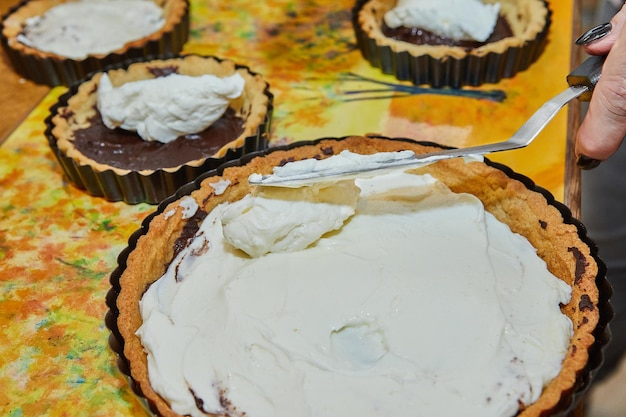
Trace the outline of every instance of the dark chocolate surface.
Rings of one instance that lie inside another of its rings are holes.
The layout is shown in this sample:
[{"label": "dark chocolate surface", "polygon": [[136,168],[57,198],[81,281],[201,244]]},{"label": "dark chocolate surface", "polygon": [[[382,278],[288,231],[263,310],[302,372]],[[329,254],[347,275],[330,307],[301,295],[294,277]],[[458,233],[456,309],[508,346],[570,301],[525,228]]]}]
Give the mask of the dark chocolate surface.
[{"label": "dark chocolate surface", "polygon": [[244,120],[236,115],[230,107],[223,116],[205,130],[199,133],[182,136],[169,143],[151,142],[142,140],[135,132],[131,132],[120,129],[109,129],[103,124],[99,111],[90,121],[90,127],[75,131],[74,146],[85,156],[99,163],[123,169],[129,169],[134,171],[176,167],[191,161],[213,156],[221,147],[242,135]]},{"label": "dark chocolate surface", "polygon": [[419,45],[435,45],[458,46],[469,50],[482,46],[488,43],[492,43],[513,35],[512,29],[507,21],[503,16],[499,16],[494,30],[490,36],[485,42],[481,42],[470,40],[461,40],[459,41],[438,35],[434,33],[421,28],[400,27],[393,29],[389,27],[383,22],[383,34],[388,37],[398,40]]}]

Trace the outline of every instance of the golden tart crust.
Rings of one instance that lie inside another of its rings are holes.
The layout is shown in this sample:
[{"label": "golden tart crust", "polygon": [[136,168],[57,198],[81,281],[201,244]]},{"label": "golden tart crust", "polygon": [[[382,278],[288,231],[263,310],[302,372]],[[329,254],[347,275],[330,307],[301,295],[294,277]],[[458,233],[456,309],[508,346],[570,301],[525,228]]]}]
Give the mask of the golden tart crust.
[{"label": "golden tart crust", "polygon": [[52,85],[69,85],[81,79],[90,73],[126,59],[145,55],[166,56],[171,56],[180,52],[188,38],[189,28],[189,0],[152,0],[162,9],[165,22],[162,28],[143,38],[126,43],[121,49],[111,51],[107,54],[94,54],[82,59],[72,59],[52,53],[43,51],[19,42],[17,38],[24,26],[27,19],[42,15],[55,6],[75,0],[24,0],[19,4],[10,10],[4,17],[1,28],[2,42],[4,48],[16,69],[25,76],[37,82]]},{"label": "golden tart crust", "polygon": [[[485,3],[500,3],[501,7],[500,14],[506,18],[513,32],[513,36],[472,49],[442,45],[418,45],[394,39],[384,35],[382,30],[384,14],[395,7],[396,0],[361,0],[353,10],[353,23],[359,46],[365,58],[373,65],[382,68],[384,73],[395,73],[398,78],[413,80],[415,84],[428,83],[438,87],[446,85],[457,87],[465,84],[478,85],[487,82],[495,82],[502,78],[507,78],[531,64],[540,54],[550,22],[551,13],[546,2],[542,0],[484,0]],[[447,76],[443,71],[451,68],[461,73],[448,81],[436,81]],[[416,61],[414,70],[404,61],[427,58],[431,60],[425,63]],[[506,55],[510,51],[515,51],[517,63],[512,64]],[[487,68],[487,66],[504,65],[509,67],[501,70]],[[460,63],[452,67],[441,64],[453,60]],[[430,76],[412,73],[412,71],[433,72]],[[470,73],[478,72],[497,73],[488,75]],[[393,57],[398,54],[407,54],[408,57]]]},{"label": "golden tart crust", "polygon": [[[595,341],[594,334],[599,322],[599,291],[596,280],[601,270],[588,244],[583,241],[579,230],[574,224],[566,223],[560,210],[548,203],[544,195],[529,188],[500,169],[481,163],[466,164],[459,159],[442,161],[421,169],[436,177],[456,192],[472,193],[482,201],[486,209],[516,232],[526,237],[537,250],[538,255],[546,262],[550,271],[572,287],[572,299],[562,310],[572,321],[574,333],[560,373],[547,385],[538,401],[521,410],[518,415],[524,417],[548,416],[559,410],[585,374],[591,348]],[[119,287],[115,289],[116,328],[123,343],[121,354],[129,363],[131,380],[147,400],[152,410],[163,416],[177,416],[163,399],[152,390],[148,377],[147,360],[140,339],[135,334],[142,322],[139,309],[139,301],[148,286],[162,276],[174,254],[174,247],[189,222],[197,222],[197,218],[185,219],[177,199],[189,193],[204,212],[209,212],[220,203],[239,200],[251,191],[247,179],[251,173],[269,174],[273,167],[289,161],[310,158],[324,158],[346,149],[360,153],[369,153],[409,149],[422,153],[440,149],[408,141],[377,137],[350,137],[339,140],[328,139],[286,150],[279,150],[254,159],[242,166],[227,167],[202,182],[196,181],[196,190],[179,193],[160,208],[144,226],[136,242],[128,248],[127,256],[119,269]],[[230,184],[223,193],[217,193],[207,182],[215,183],[219,179],[229,180]]]},{"label": "golden tart crust", "polygon": [[[194,76],[209,74],[222,77],[238,73],[244,78],[245,84],[241,97],[231,101],[229,107],[234,110],[236,116],[244,120],[243,132],[222,147],[212,156],[189,161],[182,165],[154,170],[149,169],[137,171],[116,167],[93,159],[83,154],[74,144],[75,132],[90,125],[90,118],[96,115],[97,88],[102,72],[79,84],[74,94],[62,102],[60,106],[53,110],[47,120],[49,141],[57,153],[65,159],[69,159],[79,169],[86,167],[96,175],[103,174],[116,176],[121,179],[132,174],[140,176],[144,182],[154,175],[154,181],[163,182],[162,175],[171,174],[174,182],[167,190],[160,193],[163,197],[169,196],[179,187],[192,180],[201,172],[208,170],[206,161],[211,160],[211,168],[229,159],[238,158],[244,153],[266,148],[272,109],[272,96],[269,92],[269,85],[261,76],[229,60],[222,60],[212,56],[186,55],[175,58],[132,63],[126,68],[113,69],[106,71],[112,84],[116,87],[128,82],[154,78],[159,68],[170,72],[173,68],[179,74]],[[253,137],[255,145],[247,146]],[[161,200],[152,198],[151,203],[157,203]],[[106,196],[108,190],[102,190]]]}]

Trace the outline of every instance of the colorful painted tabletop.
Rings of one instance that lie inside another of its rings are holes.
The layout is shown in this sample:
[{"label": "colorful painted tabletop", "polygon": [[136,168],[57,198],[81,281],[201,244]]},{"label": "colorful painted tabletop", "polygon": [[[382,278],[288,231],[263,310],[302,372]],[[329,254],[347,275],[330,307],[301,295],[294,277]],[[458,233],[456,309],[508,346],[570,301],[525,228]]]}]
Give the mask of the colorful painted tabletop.
[{"label": "colorful painted tabletop", "polygon": [[[109,277],[131,233],[155,207],[145,204],[131,206],[92,197],[68,184],[44,137],[44,117],[65,88],[55,87],[0,148],[0,387],[0,416],[107,416],[146,415],[142,403],[136,399],[122,373],[116,367],[115,356],[108,345],[109,333],[104,323]],[[266,78],[275,97],[271,145],[318,138],[371,133],[438,142],[445,145],[462,146],[503,140],[513,134],[543,102],[567,87],[565,77],[569,70],[573,13],[572,1],[551,1],[552,19],[546,50],[529,69],[500,83],[457,91],[418,88],[384,75],[365,61],[356,48],[351,21],[352,0],[306,0],[230,1],[196,0],[191,2],[191,36],[184,52],[214,55],[246,65]],[[529,148],[495,155],[490,157],[529,177],[563,201],[567,114],[563,109]]]}]

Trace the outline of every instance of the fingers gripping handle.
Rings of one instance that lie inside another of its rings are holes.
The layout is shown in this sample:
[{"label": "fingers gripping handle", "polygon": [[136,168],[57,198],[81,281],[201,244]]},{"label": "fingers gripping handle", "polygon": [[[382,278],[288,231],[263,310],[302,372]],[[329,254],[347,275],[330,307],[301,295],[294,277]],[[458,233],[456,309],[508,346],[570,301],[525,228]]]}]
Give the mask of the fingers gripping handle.
[{"label": "fingers gripping handle", "polygon": [[567,81],[570,86],[580,86],[582,85],[588,87],[587,91],[579,96],[580,101],[589,101],[591,98],[593,90],[601,75],[602,69],[606,56],[591,56],[585,60],[582,64],[573,70],[567,77]]}]

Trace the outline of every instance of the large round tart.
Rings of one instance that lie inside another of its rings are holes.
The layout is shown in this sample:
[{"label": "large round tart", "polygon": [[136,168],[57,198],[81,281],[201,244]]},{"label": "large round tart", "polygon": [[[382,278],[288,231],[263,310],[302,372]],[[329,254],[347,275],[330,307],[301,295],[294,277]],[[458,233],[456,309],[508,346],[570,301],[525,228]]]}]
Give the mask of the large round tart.
[{"label": "large round tart", "polygon": [[245,82],[242,96],[230,101],[225,113],[205,130],[181,136],[169,143],[142,140],[136,132],[118,128],[110,129],[105,126],[97,106],[98,85],[104,72],[97,73],[80,83],[60,98],[46,121],[48,128],[46,132],[51,146],[71,181],[80,188],[85,188],[89,193],[115,201],[122,200],[132,203],[143,202],[157,203],[203,172],[216,167],[223,162],[266,147],[272,112],[272,97],[268,85],[261,76],[231,61],[196,55],[188,55],[164,60],[146,58],[144,62],[132,62],[117,68],[110,68],[105,71],[113,86],[120,86],[134,81],[154,79],[172,74],[195,76],[209,74],[219,77],[226,77],[236,73],[242,76]]},{"label": "large round tart", "polygon": [[467,85],[476,86],[485,83],[495,83],[504,78],[510,78],[520,71],[527,69],[542,53],[551,21],[551,13],[546,2],[542,0],[500,0],[500,16],[492,37],[485,42],[479,43],[456,43],[433,34],[426,33],[420,28],[399,27],[393,30],[385,26],[384,15],[395,7],[397,0],[359,0],[353,10],[353,24],[359,48],[364,58],[373,66],[381,69],[382,73],[395,75],[399,80],[407,80],[417,84],[428,84],[434,87],[450,87],[457,88]]},{"label": "large round tart", "polygon": [[[197,302],[206,327],[225,331],[209,332],[193,353],[214,352],[184,368],[191,370],[204,369],[189,381],[191,392],[183,389],[182,396],[191,396],[192,411],[181,414],[206,415],[198,410],[204,407],[221,407],[227,415],[253,415],[255,410],[244,407],[228,379],[244,390],[252,380],[253,392],[264,392],[293,367],[308,369],[318,364],[317,358],[337,355],[341,360],[323,364],[322,370],[338,365],[337,378],[351,378],[375,366],[393,344],[385,331],[371,333],[363,330],[378,325],[377,316],[367,314],[369,306],[378,304],[356,287],[343,301],[336,299],[342,284],[333,285],[333,280],[358,282],[378,269],[361,267],[358,258],[367,266],[370,257],[388,253],[387,235],[380,243],[375,231],[360,240],[370,240],[379,249],[345,259],[360,272],[350,272],[337,264],[337,272],[326,266],[333,265],[335,255],[349,249],[342,244],[343,227],[349,228],[359,221],[353,218],[309,247],[293,252],[297,260],[307,250],[328,251],[328,257],[311,258],[303,269],[289,261],[289,251],[250,256],[250,267],[257,272],[248,276],[245,269],[235,276],[225,276],[225,264],[247,262],[248,254],[225,248],[215,239],[220,233],[214,226],[224,220],[223,205],[237,204],[267,191],[249,185],[248,179],[251,174],[269,174],[275,168],[293,161],[325,159],[346,151],[366,155],[381,152],[413,151],[420,154],[438,149],[435,145],[381,137],[349,137],[340,139],[323,139],[248,155],[224,165],[180,189],[175,195],[163,202],[130,239],[128,248],[120,254],[118,267],[111,277],[112,288],[107,299],[110,311],[106,321],[112,332],[112,346],[120,356],[120,366],[129,375],[135,389],[158,416],[178,416],[166,398],[182,398],[175,393],[177,378],[156,381],[151,378],[156,358],[168,359],[163,363],[177,363],[173,353],[185,351],[185,345],[175,342],[187,339],[187,330],[181,329],[179,335],[166,337],[165,343],[176,347],[172,352],[164,345],[155,345],[153,337],[146,334],[145,321],[160,316],[154,302],[167,304],[174,297],[171,317],[152,329],[167,328],[192,304]],[[563,356],[554,376],[545,382],[535,402],[513,401],[514,409],[504,416],[564,416],[573,409],[598,365],[610,311],[604,267],[580,223],[574,219],[566,208],[526,178],[504,167],[481,161],[466,162],[456,159],[443,161],[408,172],[433,178],[455,194],[468,196],[470,200],[478,199],[488,214],[532,245],[532,257],[538,257],[559,285],[570,292],[569,300],[552,305],[558,315],[571,322],[571,335],[565,339]],[[287,340],[298,339],[301,332],[307,344],[307,325],[317,327],[329,312],[351,304],[354,299],[367,301],[354,311],[354,321],[345,315],[349,324],[331,331],[331,338],[337,342],[328,350],[307,349],[301,355],[282,355],[292,351],[293,345],[284,344],[273,354],[266,353],[262,346],[281,332],[276,328],[267,327],[275,314],[278,319],[308,310],[310,320],[284,329]],[[422,330],[421,321],[437,324],[441,338],[415,338],[430,346],[467,330],[445,324],[448,310],[482,334],[485,330],[468,311],[458,311],[462,297],[443,301],[448,291],[442,291],[437,300],[417,299],[418,308],[429,306],[409,327]],[[252,366],[249,373],[239,374],[234,370],[225,374],[206,366],[214,354],[223,359],[240,350],[249,352]],[[236,309],[223,314],[223,303],[231,303],[250,313],[260,306],[267,315],[249,317],[262,330],[259,344],[247,344],[248,331],[241,332]],[[413,271],[415,278],[427,284],[435,274],[420,270],[420,250],[407,250],[407,260],[390,266],[394,272]],[[388,285],[373,285],[395,300],[390,315],[401,314],[405,305],[400,301],[412,291],[401,291],[393,297],[395,276],[388,276]],[[275,399],[261,396],[263,405],[298,399],[309,385],[305,384]],[[308,212],[298,210],[299,199],[284,190],[285,210],[296,210],[295,218],[307,218]],[[363,386],[357,377],[352,383],[338,389],[337,398],[351,398]],[[393,194],[394,207],[401,211],[424,199]],[[349,198],[351,187],[347,185],[336,193],[324,194],[324,186],[311,194],[342,200]],[[456,295],[455,287],[469,288],[480,284],[460,275],[458,283],[448,288]],[[210,267],[196,269],[195,260],[221,254]],[[268,374],[262,365],[275,360],[282,364],[279,375]],[[229,282],[226,287],[217,291],[218,299],[204,293],[219,281]],[[191,291],[186,281],[201,276],[203,292]],[[245,299],[233,298],[245,281],[252,285]],[[441,262],[456,264],[464,262],[461,258],[437,254]],[[273,281],[275,276],[282,276],[285,282],[274,291],[265,285]],[[354,340],[368,341],[366,350],[353,350],[349,348]],[[284,297],[292,291],[299,295],[301,303],[291,304]],[[382,204],[375,197],[371,203],[356,210],[374,210]],[[298,275],[307,276],[306,291],[295,284]],[[330,392],[311,405],[312,409],[336,395]],[[384,385],[379,388],[385,398],[398,393]],[[453,356],[439,364],[455,363],[457,369],[466,367]],[[309,277],[309,268],[327,272],[317,278]],[[426,372],[418,375],[436,384],[433,374]],[[206,389],[215,391],[215,403],[204,395]],[[230,338],[229,334],[242,334],[240,343]],[[444,206],[440,202],[428,207],[435,211]],[[259,229],[271,229],[271,222],[258,225]],[[439,346],[442,352],[449,352],[453,346]],[[459,341],[459,349],[470,349],[469,345]],[[262,382],[254,381],[253,375],[264,375]],[[531,317],[535,310],[522,313],[520,317]],[[424,235],[422,244],[428,247],[429,235]],[[273,256],[279,263],[268,269]],[[352,400],[337,403],[359,406]],[[349,357],[356,360],[346,365],[343,360]],[[156,346],[163,346],[162,354],[154,350]],[[264,241],[263,232],[259,232],[258,241]],[[282,216],[275,216],[275,221],[281,222]],[[148,360],[147,351],[155,353]],[[377,401],[363,397],[363,402]],[[496,389],[487,396],[498,395]],[[420,409],[420,404],[414,404],[414,410]],[[293,288],[288,277],[293,276]],[[208,321],[212,311],[216,315]]]},{"label": "large round tart", "polygon": [[[30,22],[43,17],[58,6],[62,7],[78,5],[78,0],[22,0],[14,6],[3,16],[0,31],[2,45],[15,70],[25,77],[39,83],[53,86],[60,85],[68,86],[84,78],[91,73],[132,58],[147,56],[171,57],[179,54],[189,37],[189,0],[154,0],[154,4],[162,10],[162,25],[157,29],[137,39],[131,39],[107,52],[94,52],[79,56],[68,56],[59,51],[43,49],[27,42],[22,41],[22,37],[28,38],[28,29]],[[93,28],[80,16],[86,11],[78,11],[79,15],[57,16],[58,22],[50,18],[48,24],[55,33],[47,36],[51,42],[67,33],[72,33],[73,39],[92,39],[94,34],[88,33],[83,37],[74,32],[81,30],[88,31]],[[107,13],[98,10],[99,4],[91,5],[87,2],[81,2],[80,7],[96,7],[95,11],[90,13],[89,19],[100,18],[102,27],[106,28],[108,22],[116,23],[123,20],[128,13],[124,10],[125,2],[110,2],[111,6],[120,8],[117,12],[110,8],[105,9]],[[100,16],[119,12],[119,20],[113,16],[107,16],[107,20]],[[143,15],[138,12],[132,15],[138,18]],[[97,43],[97,40],[82,43]]]}]

